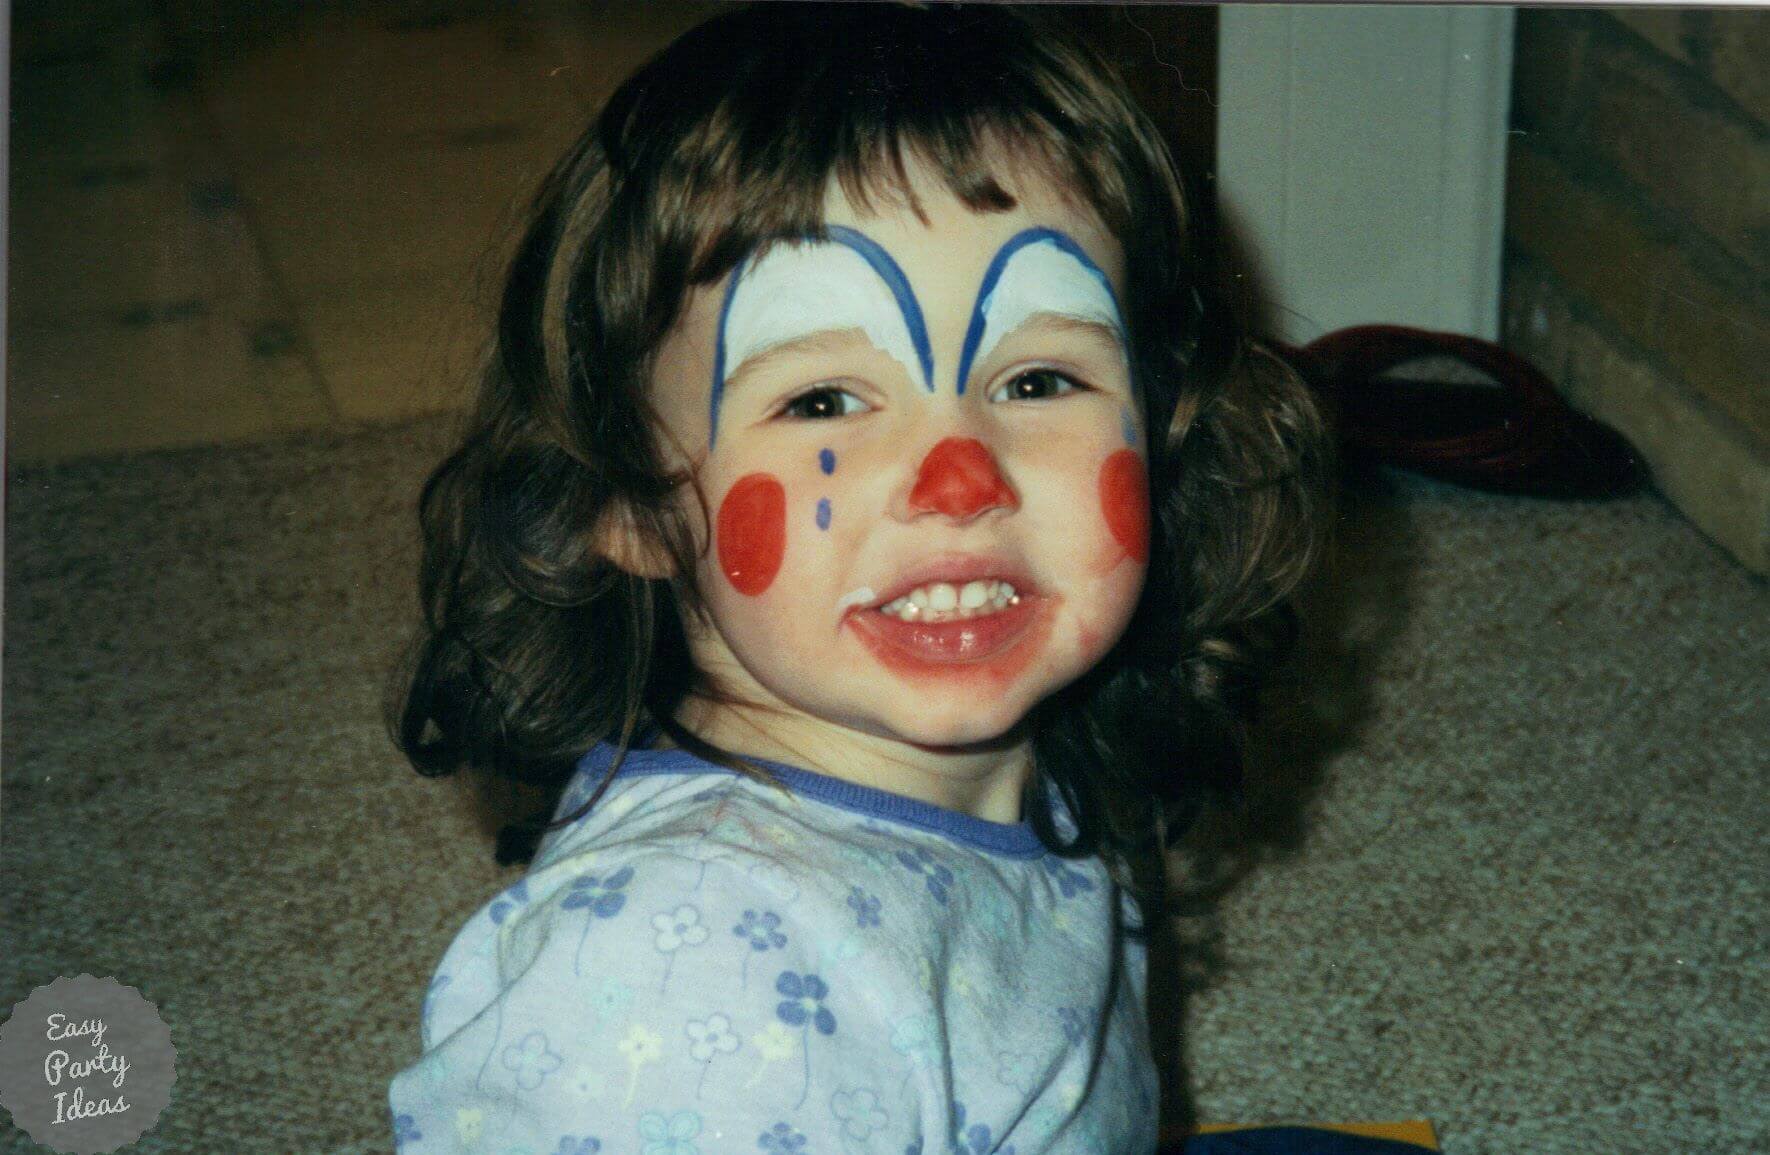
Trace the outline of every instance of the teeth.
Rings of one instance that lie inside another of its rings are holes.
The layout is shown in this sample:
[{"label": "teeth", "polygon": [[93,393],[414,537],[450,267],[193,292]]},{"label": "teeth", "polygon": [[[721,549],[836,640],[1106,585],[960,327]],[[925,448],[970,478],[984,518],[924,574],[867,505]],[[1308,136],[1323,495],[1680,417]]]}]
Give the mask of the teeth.
[{"label": "teeth", "polygon": [[941,581],[922,586],[880,607],[879,612],[907,621],[937,621],[960,620],[997,612],[1019,603],[1019,595],[1012,585],[1004,581],[978,581],[966,582],[961,588]]}]

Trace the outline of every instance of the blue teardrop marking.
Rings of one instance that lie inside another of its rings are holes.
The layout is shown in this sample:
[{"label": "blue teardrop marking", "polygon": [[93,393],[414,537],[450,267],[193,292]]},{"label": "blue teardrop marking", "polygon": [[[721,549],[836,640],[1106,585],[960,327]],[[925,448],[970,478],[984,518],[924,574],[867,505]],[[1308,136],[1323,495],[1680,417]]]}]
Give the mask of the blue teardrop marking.
[{"label": "blue teardrop marking", "polygon": [[816,509],[816,522],[819,530],[828,530],[831,520],[831,505],[829,499],[823,498],[818,501]]},{"label": "blue teardrop marking", "polygon": [[825,448],[820,450],[818,459],[821,471],[826,475],[833,474],[836,466],[836,459],[832,450]]}]

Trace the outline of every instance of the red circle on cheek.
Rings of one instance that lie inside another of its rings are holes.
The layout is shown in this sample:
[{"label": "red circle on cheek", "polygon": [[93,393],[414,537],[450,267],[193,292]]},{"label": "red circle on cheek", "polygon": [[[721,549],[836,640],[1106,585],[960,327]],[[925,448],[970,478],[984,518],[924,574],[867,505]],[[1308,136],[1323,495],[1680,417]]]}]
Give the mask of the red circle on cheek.
[{"label": "red circle on cheek", "polygon": [[1147,561],[1149,532],[1149,499],[1146,472],[1142,457],[1132,449],[1122,449],[1109,456],[1102,466],[1099,477],[1099,495],[1103,516],[1113,537],[1131,558],[1140,563]]},{"label": "red circle on cheek", "polygon": [[721,568],[733,587],[742,595],[755,596],[765,591],[777,576],[784,554],[786,529],[784,488],[777,478],[765,473],[755,473],[739,479],[724,496],[717,518],[716,541]]}]

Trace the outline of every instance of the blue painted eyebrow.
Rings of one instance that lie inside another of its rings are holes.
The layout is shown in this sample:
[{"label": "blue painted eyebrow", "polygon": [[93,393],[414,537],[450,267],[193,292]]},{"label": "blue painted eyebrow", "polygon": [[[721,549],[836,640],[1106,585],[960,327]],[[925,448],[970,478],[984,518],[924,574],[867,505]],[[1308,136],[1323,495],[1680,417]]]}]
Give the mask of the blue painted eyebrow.
[{"label": "blue painted eyebrow", "polygon": [[925,387],[932,393],[934,387],[931,344],[920,305],[902,269],[884,248],[875,241],[854,229],[844,226],[830,226],[828,231],[832,239],[851,248],[863,257],[890,289],[905,320],[924,378]]},{"label": "blue painted eyebrow", "polygon": [[[904,320],[922,372],[926,391],[934,392],[934,382],[931,344],[923,314],[914,292],[900,266],[880,244],[856,230],[846,226],[832,225],[826,230],[831,241],[849,248],[863,258],[890,290]],[[729,314],[740,283],[752,260],[747,255],[734,270],[726,289],[718,320],[709,416],[709,448],[716,439],[719,415],[726,379],[726,333]]]},{"label": "blue painted eyebrow", "polygon": [[1051,245],[1074,258],[1083,268],[1099,280],[1121,320],[1124,314],[1109,279],[1078,243],[1066,234],[1048,227],[1032,227],[1017,233],[1004,243],[992,260],[981,283],[966,333],[956,377],[956,390],[959,395],[964,393],[973,362],[986,328],[987,314],[994,291],[1011,258],[1021,249],[1029,245],[1042,243]]},{"label": "blue painted eyebrow", "polygon": [[726,340],[727,323],[731,307],[741,280],[750,263],[750,258],[746,255],[734,269],[726,288],[720,311],[715,338],[715,351],[710,400],[709,450],[717,435],[718,420],[725,380]]}]

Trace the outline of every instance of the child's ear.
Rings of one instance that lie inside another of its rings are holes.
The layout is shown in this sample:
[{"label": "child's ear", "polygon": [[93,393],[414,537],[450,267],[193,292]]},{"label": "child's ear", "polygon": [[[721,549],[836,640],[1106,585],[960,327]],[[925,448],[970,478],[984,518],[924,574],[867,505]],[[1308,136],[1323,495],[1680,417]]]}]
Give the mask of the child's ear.
[{"label": "child's ear", "polygon": [[661,580],[675,577],[675,565],[668,550],[646,529],[642,527],[628,503],[617,500],[609,503],[592,532],[592,545],[597,554],[622,571],[646,579]]}]

